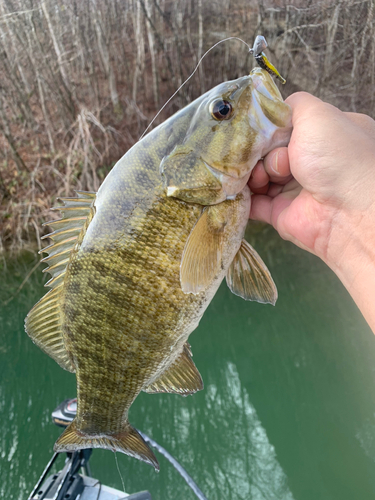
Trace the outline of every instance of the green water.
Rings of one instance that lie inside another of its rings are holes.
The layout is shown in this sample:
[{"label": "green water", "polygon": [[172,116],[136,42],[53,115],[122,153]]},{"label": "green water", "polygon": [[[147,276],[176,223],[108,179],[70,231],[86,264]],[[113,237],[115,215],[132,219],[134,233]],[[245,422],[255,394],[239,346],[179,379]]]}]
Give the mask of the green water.
[{"label": "green water", "polygon": [[[279,299],[275,307],[246,302],[231,294],[223,284],[196,331],[190,337],[195,361],[205,382],[205,390],[189,398],[172,395],[139,395],[131,410],[130,419],[133,424],[154,438],[182,463],[209,499],[284,500],[366,500],[375,498],[375,338],[337,278],[317,259],[280,240],[270,228],[255,228],[250,239],[269,266],[279,290]],[[40,270],[34,272],[18,294],[6,305],[36,261],[35,253],[28,253],[19,258],[3,261],[0,273],[0,453],[0,499],[26,499],[52,453],[52,446],[61,431],[51,423],[50,413],[61,400],[75,395],[75,376],[67,373],[34,346],[23,331],[23,320],[27,312],[44,292]],[[158,456],[162,472],[156,474],[151,467],[121,454],[116,454],[127,492],[149,489],[155,500],[191,500],[195,497],[178,474],[163,457]],[[105,483],[121,489],[114,453],[97,449],[92,456],[92,472]]]}]

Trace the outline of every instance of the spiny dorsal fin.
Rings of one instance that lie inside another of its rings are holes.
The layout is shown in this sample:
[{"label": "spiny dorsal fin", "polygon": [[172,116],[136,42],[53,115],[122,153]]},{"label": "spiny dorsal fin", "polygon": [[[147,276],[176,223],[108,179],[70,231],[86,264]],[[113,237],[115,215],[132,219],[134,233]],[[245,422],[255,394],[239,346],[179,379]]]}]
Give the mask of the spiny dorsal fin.
[{"label": "spiny dorsal fin", "polygon": [[275,305],[277,298],[277,291],[276,286],[271,276],[269,271],[259,255],[249,243],[242,239],[241,246],[228,270],[226,278],[228,286],[233,293],[245,299]]},{"label": "spiny dorsal fin", "polygon": [[186,396],[203,389],[203,382],[200,374],[191,358],[191,352],[190,345],[186,343],[181,354],[171,366],[155,381],[144,389],[143,390],[148,393],[171,393],[180,394]]},{"label": "spiny dorsal fin", "polygon": [[42,259],[41,262],[47,262],[49,267],[42,272],[49,272],[52,277],[45,285],[53,288],[62,283],[70,253],[74,247],[82,230],[87,222],[90,222],[93,214],[93,205],[96,195],[95,193],[77,191],[78,198],[60,198],[59,201],[63,202],[64,206],[60,207],[55,207],[51,210],[59,210],[62,214],[62,218],[58,220],[45,223],[44,225],[48,225],[53,227],[53,232],[43,237],[43,239],[49,238],[54,242],[38,253],[48,253],[48,256]]},{"label": "spiny dorsal fin", "polygon": [[40,262],[47,262],[50,266],[42,271],[49,272],[52,277],[45,286],[52,288],[31,310],[25,320],[25,328],[27,333],[33,341],[37,345],[63,368],[71,372],[75,371],[71,358],[65,346],[62,332],[61,321],[60,298],[66,267],[69,262],[71,251],[75,246],[82,232],[86,230],[94,214],[93,207],[96,194],[78,191],[78,198],[63,198],[64,207],[54,208],[61,211],[63,215],[62,219],[46,223],[54,228],[53,232],[43,238],[50,237],[54,243],[41,251],[49,254]]}]

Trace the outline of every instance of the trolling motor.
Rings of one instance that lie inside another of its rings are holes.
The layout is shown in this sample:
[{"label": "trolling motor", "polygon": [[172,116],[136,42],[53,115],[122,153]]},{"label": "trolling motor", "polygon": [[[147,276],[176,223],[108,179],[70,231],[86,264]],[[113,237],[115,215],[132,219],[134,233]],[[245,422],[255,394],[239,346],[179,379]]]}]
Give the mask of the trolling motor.
[{"label": "trolling motor", "polygon": [[75,398],[73,399],[69,399],[65,400],[61,403],[59,405],[52,413],[52,420],[57,426],[65,428],[72,422],[76,415],[77,409],[77,399]]},{"label": "trolling motor", "polygon": [[[66,453],[66,459],[64,467],[59,473],[47,476],[60,453],[55,452],[42,474],[27,500],[152,500],[151,492],[145,491],[129,494],[104,485],[92,477],[89,462],[93,449],[85,449]],[[199,500],[208,500],[181,464],[161,446],[145,434],[137,431],[142,435],[143,439],[165,457],[176,469],[196,495]],[[52,420],[57,426],[65,428],[72,422],[76,415],[77,409],[77,398],[64,400],[52,413]]]}]

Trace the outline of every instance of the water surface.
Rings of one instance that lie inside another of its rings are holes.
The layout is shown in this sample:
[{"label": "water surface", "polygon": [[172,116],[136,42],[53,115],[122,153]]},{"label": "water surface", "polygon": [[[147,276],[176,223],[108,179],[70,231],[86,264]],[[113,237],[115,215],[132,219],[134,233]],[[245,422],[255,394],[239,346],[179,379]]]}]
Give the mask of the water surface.
[{"label": "water surface", "polygon": [[[131,423],[150,435],[176,457],[194,478],[209,500],[346,500],[375,498],[375,338],[342,285],[328,268],[316,258],[279,239],[272,229],[256,225],[249,233],[249,239],[267,263],[278,286],[279,299],[275,307],[246,302],[231,294],[224,282],[198,327],[190,338],[196,364],[205,382],[205,390],[187,399],[176,395],[140,395],[130,410]],[[35,252],[3,261],[0,279],[0,498],[26,499],[52,453],[52,447],[60,432],[51,422],[50,413],[61,400],[75,396],[75,379],[33,345],[23,330],[23,320],[28,311],[45,291],[39,268],[10,302],[4,305],[13,295],[36,262]],[[116,454],[128,493],[148,489],[156,500],[195,499],[194,495],[177,473],[163,457],[158,456],[162,472],[156,474],[151,467],[121,454]],[[114,453],[95,449],[92,459],[93,474],[105,483],[121,489],[121,481],[116,466]]]}]

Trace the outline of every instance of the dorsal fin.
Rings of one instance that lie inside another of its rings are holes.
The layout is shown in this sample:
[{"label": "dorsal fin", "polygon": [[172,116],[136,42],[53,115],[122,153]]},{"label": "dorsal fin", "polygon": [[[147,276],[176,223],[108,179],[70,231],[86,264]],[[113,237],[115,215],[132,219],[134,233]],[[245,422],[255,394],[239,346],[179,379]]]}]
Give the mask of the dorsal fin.
[{"label": "dorsal fin", "polygon": [[42,272],[49,272],[52,278],[44,285],[53,288],[62,283],[71,250],[73,249],[85,224],[90,222],[93,214],[93,203],[97,194],[88,192],[77,191],[78,198],[59,198],[59,201],[63,202],[64,206],[51,208],[54,210],[59,210],[62,214],[62,218],[58,220],[45,223],[44,225],[52,226],[54,232],[42,237],[52,239],[53,243],[38,253],[48,253],[48,256],[42,259],[41,262],[48,262],[48,267]]},{"label": "dorsal fin", "polygon": [[53,227],[53,232],[43,237],[43,239],[48,237],[52,239],[53,243],[40,251],[49,254],[40,262],[48,262],[48,267],[42,272],[49,272],[52,276],[45,286],[52,288],[31,310],[25,320],[25,328],[27,333],[33,341],[37,345],[57,362],[63,368],[71,372],[75,371],[70,355],[66,349],[62,333],[60,301],[62,287],[67,265],[70,259],[71,252],[91,221],[94,214],[94,202],[96,197],[95,193],[77,191],[77,198],[60,198],[65,206],[53,208],[62,212],[62,218],[58,220],[44,223]]},{"label": "dorsal fin", "polygon": [[170,367],[165,370],[160,377],[151,384],[143,389],[146,393],[172,393],[179,394],[186,396],[203,389],[203,382],[200,374],[191,358],[192,355],[190,345],[186,343],[181,354]]}]

